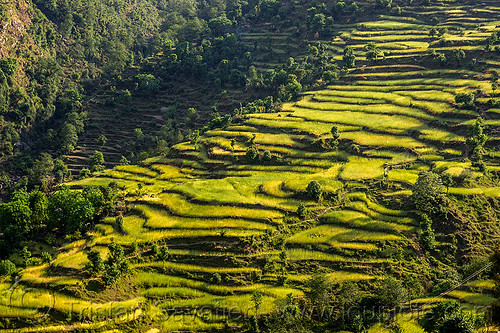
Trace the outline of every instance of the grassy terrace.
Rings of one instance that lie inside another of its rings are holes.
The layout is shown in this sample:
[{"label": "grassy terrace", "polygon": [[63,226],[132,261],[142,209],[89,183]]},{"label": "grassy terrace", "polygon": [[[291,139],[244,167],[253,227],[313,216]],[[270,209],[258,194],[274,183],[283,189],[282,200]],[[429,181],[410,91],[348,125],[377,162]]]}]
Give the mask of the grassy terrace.
[{"label": "grassy terrace", "polygon": [[[41,293],[29,297],[26,302],[15,307],[7,305],[9,285],[0,284],[0,316],[36,318],[41,316],[36,298],[44,300],[52,296],[57,310],[68,310],[68,302],[75,302],[76,309],[89,308],[97,312],[132,310],[144,302],[160,300],[141,315],[149,316],[163,309],[180,309],[187,314],[198,305],[214,311],[208,318],[197,318],[188,323],[177,322],[175,315],[162,324],[165,331],[199,330],[222,327],[225,319],[216,315],[216,309],[239,309],[252,311],[251,292],[260,290],[264,295],[260,314],[271,312],[275,301],[291,293],[295,296],[303,296],[303,283],[312,273],[300,265],[319,263],[330,269],[328,276],[333,281],[360,281],[377,279],[384,269],[396,262],[391,255],[395,244],[403,244],[411,252],[418,223],[391,202],[392,198],[406,199],[420,172],[433,168],[459,177],[465,170],[473,170],[470,162],[459,160],[465,149],[463,125],[472,124],[478,113],[457,108],[453,101],[457,93],[480,90],[485,94],[492,94],[489,78],[472,70],[432,69],[414,65],[415,58],[425,54],[432,39],[428,34],[429,27],[418,19],[423,15],[449,15],[448,24],[463,23],[474,41],[484,39],[494,28],[487,25],[477,29],[460,20],[470,14],[466,9],[453,12],[446,8],[426,7],[411,20],[395,17],[384,17],[376,21],[341,27],[341,42],[336,38],[329,49],[340,58],[343,45],[353,45],[360,68],[351,70],[346,79],[305,94],[299,101],[285,104],[281,112],[253,114],[242,124],[205,132],[196,146],[186,142],[174,146],[171,155],[146,160],[141,166],[119,166],[68,184],[74,188],[117,182],[130,210],[124,218],[123,233],[116,232],[111,217],[99,224],[90,237],[68,244],[51,263],[60,270],[49,273],[49,265],[27,268],[22,273],[22,287],[36,286]],[[167,262],[155,261],[136,262],[132,266],[132,275],[141,293],[115,303],[95,302],[84,297],[76,298],[53,290],[77,284],[83,277],[76,272],[88,262],[84,251],[94,248],[105,254],[106,245],[114,241],[128,248],[134,241],[147,248],[154,242],[163,241],[169,246],[171,255]],[[264,235],[284,238],[283,250],[291,264],[286,286],[277,286],[276,273],[265,271],[260,263],[265,257],[279,262],[281,249],[254,249],[244,252],[234,245]],[[448,296],[472,304],[491,304],[491,297],[472,292],[469,288],[488,288],[488,283],[479,281],[462,290],[455,291]],[[285,52],[288,32],[244,32],[243,39],[252,46],[254,39],[268,38],[275,48]],[[308,198],[305,194],[308,183],[315,179],[329,195],[339,193],[339,205],[331,205]],[[365,62],[363,46],[372,40],[383,50],[389,52],[386,61],[376,65]],[[492,197],[500,197],[500,187],[452,187],[448,191],[453,195],[483,194]],[[272,163],[252,163],[244,156],[254,134],[258,152],[270,151],[274,155]],[[340,150],[318,148],[314,143],[317,139],[330,139],[332,125],[338,126],[341,142]],[[492,118],[485,123],[493,131],[499,124],[499,108],[486,111]],[[311,216],[301,221],[295,213],[302,202],[309,211]],[[498,152],[491,151],[488,167],[499,171]],[[411,321],[402,325],[410,332],[420,332],[418,325]],[[211,280],[216,272],[228,279],[218,285]],[[444,39],[460,41],[459,35],[446,33]],[[262,274],[261,280],[250,283],[250,275]],[[386,64],[391,57],[399,57],[396,65]],[[45,330],[57,331],[61,326],[45,326]],[[232,259],[259,258],[242,263]],[[466,50],[480,49],[477,45],[461,47]],[[376,187],[379,195],[374,195],[368,189]],[[490,66],[500,67],[500,63],[491,61]],[[437,47],[436,52],[446,51],[445,47]],[[233,150],[230,139],[236,140]]]}]

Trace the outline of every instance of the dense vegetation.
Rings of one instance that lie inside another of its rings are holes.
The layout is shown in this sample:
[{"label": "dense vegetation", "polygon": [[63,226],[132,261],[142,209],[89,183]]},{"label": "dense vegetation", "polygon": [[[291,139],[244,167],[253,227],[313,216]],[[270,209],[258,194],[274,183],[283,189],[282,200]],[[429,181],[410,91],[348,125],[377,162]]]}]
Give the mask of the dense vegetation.
[{"label": "dense vegetation", "polygon": [[362,332],[471,332],[499,324],[500,223],[499,103],[498,92],[500,8],[493,2],[415,0],[337,1],[175,1],[38,0],[0,3],[0,141],[2,176],[0,215],[0,328],[17,331],[107,331]]}]

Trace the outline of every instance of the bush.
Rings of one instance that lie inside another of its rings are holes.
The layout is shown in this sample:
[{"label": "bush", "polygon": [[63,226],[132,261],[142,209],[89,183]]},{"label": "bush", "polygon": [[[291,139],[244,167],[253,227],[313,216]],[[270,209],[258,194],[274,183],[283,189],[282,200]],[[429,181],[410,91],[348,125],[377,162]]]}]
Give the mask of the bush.
[{"label": "bush", "polygon": [[313,198],[317,200],[320,200],[322,196],[323,192],[323,190],[321,186],[317,181],[313,180],[308,185],[306,190],[308,195]]},{"label": "bush", "polygon": [[17,271],[15,264],[13,263],[9,260],[3,260],[1,261],[0,262],[0,275],[10,275]]}]

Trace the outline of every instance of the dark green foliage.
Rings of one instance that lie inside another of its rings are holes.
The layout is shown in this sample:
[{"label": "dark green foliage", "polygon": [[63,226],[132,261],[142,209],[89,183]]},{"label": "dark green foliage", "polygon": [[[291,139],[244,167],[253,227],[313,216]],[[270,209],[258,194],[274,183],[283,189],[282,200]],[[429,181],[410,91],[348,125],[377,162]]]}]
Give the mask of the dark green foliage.
[{"label": "dark green foliage", "polygon": [[3,58],[1,59],[0,60],[0,69],[7,77],[11,77],[12,76],[17,72],[18,68],[17,63],[17,59],[13,58]]},{"label": "dark green foliage", "polygon": [[104,170],[104,157],[101,151],[95,151],[90,157],[90,161],[89,165],[91,172],[96,172]]},{"label": "dark green foliage", "polygon": [[484,120],[480,117],[476,119],[474,126],[471,126],[469,130],[469,136],[466,141],[466,142],[469,147],[469,155],[473,162],[473,166],[478,167],[481,171],[485,172],[485,166],[482,160],[484,152],[484,146],[488,138],[486,134],[484,134]]},{"label": "dark green foliage", "polygon": [[67,187],[64,187],[52,195],[49,199],[48,207],[49,217],[48,224],[50,228],[57,228],[63,230],[67,233],[72,233],[76,231],[85,231],[91,224],[94,216],[95,210],[90,201],[81,194],[81,193],[69,190]]},{"label": "dark green foliage", "polygon": [[252,162],[256,160],[258,158],[259,154],[259,152],[257,148],[255,147],[251,147],[247,149],[246,154],[247,159]]},{"label": "dark green foliage", "polygon": [[124,255],[124,251],[121,245],[113,243],[108,245],[109,253],[107,258],[104,264],[104,272],[102,278],[105,284],[108,285],[114,284],[122,275],[127,273],[129,269],[129,265]]},{"label": "dark green foliage", "polygon": [[458,105],[459,104],[466,106],[470,106],[473,105],[475,99],[475,95],[472,93],[458,93],[455,97],[455,101]]},{"label": "dark green foliage", "polygon": [[354,68],[355,66],[355,56],[352,47],[348,46],[344,49],[344,53],[343,60],[344,62],[346,67],[350,68]]},{"label": "dark green foliage", "polygon": [[433,172],[422,172],[419,176],[417,181],[412,188],[412,192],[411,199],[417,210],[432,214],[439,214],[445,212],[445,202],[444,188],[440,176]]},{"label": "dark green foliage", "polygon": [[136,76],[136,80],[138,85],[138,89],[142,92],[146,94],[149,94],[154,93],[159,91],[161,87],[161,80],[160,78],[156,78],[154,75],[150,74],[139,74]]},{"label": "dark green foliage", "polygon": [[432,220],[426,214],[422,214],[421,216],[420,227],[420,238],[419,236],[420,243],[424,249],[429,250],[430,250],[434,249],[435,245],[435,236],[434,231],[432,228]]},{"label": "dark green foliage", "polygon": [[298,215],[300,219],[305,219],[308,213],[307,209],[303,203],[301,202],[298,207],[297,210],[297,215]]},{"label": "dark green foliage", "polygon": [[0,276],[3,276],[10,275],[16,272],[17,269],[14,263],[13,263],[9,260],[4,260],[0,261]]},{"label": "dark green foliage", "polygon": [[96,250],[91,250],[87,255],[89,262],[86,266],[87,271],[93,276],[95,276],[99,274],[104,270],[105,266],[104,267],[104,262],[100,253]]},{"label": "dark green foliage", "polygon": [[403,286],[401,282],[395,279],[391,278],[387,278],[382,281],[378,290],[377,294],[380,299],[381,304],[386,307],[392,308],[400,305],[408,300],[408,292]]},{"label": "dark green foliage", "polygon": [[460,304],[456,301],[445,301],[447,302],[442,302],[436,305],[427,313],[426,313],[421,321],[422,326],[426,332],[451,333],[474,333],[474,322],[471,316],[460,309]]},{"label": "dark green foliage", "polygon": [[321,199],[323,194],[323,190],[321,186],[317,181],[313,180],[308,185],[306,189],[308,196],[317,200],[319,200]]}]

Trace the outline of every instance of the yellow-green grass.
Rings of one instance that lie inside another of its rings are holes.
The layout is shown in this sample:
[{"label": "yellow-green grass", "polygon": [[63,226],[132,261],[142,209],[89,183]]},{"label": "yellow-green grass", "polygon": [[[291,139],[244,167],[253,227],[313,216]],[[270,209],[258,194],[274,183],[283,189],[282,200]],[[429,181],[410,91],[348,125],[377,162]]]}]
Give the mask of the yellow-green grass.
[{"label": "yellow-green grass", "polygon": [[[327,215],[339,222],[347,222],[354,219],[370,217],[371,218],[393,223],[403,224],[406,225],[410,225],[414,223],[414,220],[409,217],[400,215],[398,216],[391,215],[387,215],[371,209],[365,202],[357,201],[346,203],[345,207],[350,209],[348,210],[341,210],[329,212]],[[378,208],[384,208],[379,206]],[[359,214],[363,215],[365,216],[360,216]]]},{"label": "yellow-green grass", "polygon": [[9,293],[8,298],[4,297],[0,298],[0,303],[4,305],[8,304],[9,306],[21,308],[39,308],[42,304],[67,313],[76,313],[84,315],[110,315],[118,313],[126,309],[130,309],[138,305],[145,300],[141,297],[137,297],[129,300],[103,303],[95,303],[65,295],[54,291],[43,289],[37,289],[21,286],[15,288]]},{"label": "yellow-green grass", "polygon": [[118,171],[122,171],[132,173],[143,175],[153,178],[159,175],[158,174],[158,173],[148,168],[136,165],[123,165],[121,166],[116,166],[114,169]]},{"label": "yellow-green grass", "polygon": [[[168,309],[169,308],[194,308],[205,307],[230,309],[233,311],[251,315],[255,314],[255,311],[253,303],[251,299],[252,295],[250,294],[242,294],[244,295],[224,296],[208,296],[191,299],[170,300],[161,304],[160,307]],[[262,298],[262,304],[259,309],[259,313],[263,314],[271,312],[275,307],[274,303],[276,298],[264,295]]]},{"label": "yellow-green grass", "polygon": [[[194,313],[192,314],[183,314],[181,315],[177,314],[171,315],[166,319],[161,321],[160,325],[161,331],[168,332],[179,332],[184,331],[193,332],[197,332],[209,330],[219,330],[224,324],[215,322],[212,323],[208,322],[208,323]],[[203,314],[206,315],[206,313]]]},{"label": "yellow-green grass", "polygon": [[123,245],[128,245],[134,242],[142,243],[147,242],[157,241],[170,238],[187,238],[185,239],[204,237],[221,237],[222,231],[228,237],[248,237],[254,235],[262,234],[264,232],[259,230],[235,228],[225,229],[190,229],[186,228],[176,229],[162,229],[152,231],[143,227],[145,220],[141,217],[132,215],[124,217],[124,228],[125,234],[114,233],[114,234],[103,236],[94,236],[88,246],[101,245],[107,245],[113,242]]},{"label": "yellow-green grass", "polygon": [[402,217],[406,217],[407,213],[402,210],[397,210],[388,208],[370,200],[364,192],[354,192],[346,194],[345,198],[352,200],[362,201],[372,210],[385,215],[389,215]]},{"label": "yellow-green grass", "polygon": [[[383,93],[377,93],[371,92],[368,94],[350,91],[343,93],[347,96],[352,95],[371,96],[375,98],[380,98],[372,95],[391,95],[394,100],[403,100],[399,103],[404,106],[389,104],[352,104],[328,102],[316,102],[312,100],[312,97],[308,96],[295,103],[296,105],[301,107],[315,110],[330,111],[352,111],[368,113],[383,114],[398,114],[423,119],[431,119],[431,116],[423,111],[411,107],[410,104],[411,98],[398,95]],[[341,94],[340,92],[336,92],[336,94]]]},{"label": "yellow-green grass", "polygon": [[369,179],[378,178],[382,178],[384,173],[384,166],[388,160],[380,159],[359,157],[357,156],[351,156],[348,161],[344,166],[341,171],[340,176],[342,179],[351,180]]},{"label": "yellow-green grass", "polygon": [[165,210],[161,210],[147,205],[136,205],[135,209],[139,210],[144,217],[146,218],[145,227],[156,228],[199,229],[215,229],[228,228],[251,229],[264,230],[273,229],[271,225],[240,219],[207,219],[187,218],[169,215]]},{"label": "yellow-green grass", "polygon": [[274,144],[279,143],[279,145],[290,146],[301,146],[295,139],[300,138],[294,135],[284,134],[262,133],[257,131],[253,133],[249,132],[243,132],[216,130],[205,132],[205,136],[217,136],[229,138],[245,138],[249,141],[255,133],[256,137],[254,143],[259,144]]},{"label": "yellow-green grass", "polygon": [[[263,177],[255,169],[251,177],[230,177],[223,179],[212,179],[186,183],[174,187],[174,189],[196,199],[212,203],[220,204],[236,204],[234,203],[257,206],[255,208],[267,209],[270,211],[266,217],[272,217],[276,216],[275,210],[287,210],[294,209],[300,202],[293,199],[272,197],[257,194],[259,185],[268,180],[281,179],[280,173],[276,172],[275,176],[271,177],[265,172]],[[319,168],[309,168],[310,171],[316,172]],[[273,171],[272,168],[268,171]]]},{"label": "yellow-green grass", "polygon": [[[294,117],[297,117],[312,121],[332,123],[338,123],[355,126],[360,126],[381,131],[385,131],[390,133],[401,134],[406,133],[411,130],[420,131],[425,129],[429,129],[429,127],[419,120],[414,118],[398,115],[377,114],[360,112],[346,111],[322,111],[306,109],[297,106],[293,106],[288,108],[294,112]],[[414,140],[410,142],[412,146],[419,145],[423,145]],[[341,133],[344,136],[351,136],[353,132]]]},{"label": "yellow-green grass", "polygon": [[155,178],[162,180],[164,179],[169,180],[181,180],[193,178],[189,173],[194,171],[187,169],[181,169],[177,167],[172,165],[160,164],[152,164],[149,166],[161,174]]},{"label": "yellow-green grass", "polygon": [[107,186],[113,182],[117,183],[118,187],[127,190],[137,188],[138,182],[130,180],[122,179],[115,179],[107,177],[93,177],[91,178],[87,178],[67,183],[68,186],[73,187],[77,187],[79,188],[89,186]]},{"label": "yellow-green grass", "polygon": [[340,138],[347,139],[351,140],[358,144],[367,146],[386,147],[391,148],[398,147],[402,147],[412,149],[418,147],[424,146],[425,144],[414,139],[410,137],[404,136],[399,136],[387,134],[382,134],[374,133],[363,131],[355,131],[351,132],[344,132],[340,134]]},{"label": "yellow-green grass", "polygon": [[[158,196],[159,197],[150,198],[146,198],[146,201],[153,203],[158,203],[167,206],[172,211],[179,215],[197,217],[195,216],[204,217],[219,217],[223,216],[232,217],[247,217],[263,219],[282,217],[281,213],[277,211],[266,209],[249,208],[217,205],[201,205],[192,203],[186,200],[182,195],[175,193],[165,193]],[[209,198],[206,198],[208,203]]]},{"label": "yellow-green grass", "polygon": [[449,189],[449,193],[451,194],[462,195],[474,195],[481,194],[486,196],[487,197],[500,197],[500,187],[482,188],[470,188],[454,187],[450,187]]},{"label": "yellow-green grass", "polygon": [[347,97],[350,95],[330,95],[314,94],[311,101],[318,102],[325,102],[344,103],[349,105],[356,104],[381,104],[385,102],[384,100],[373,98],[351,97]]},{"label": "yellow-green grass", "polygon": [[[329,134],[332,128],[332,124],[317,122],[311,122],[300,118],[290,117],[276,118],[272,118],[267,115],[274,115],[272,114],[265,114],[261,115],[252,115],[250,119],[246,122],[256,125],[261,126],[265,126],[278,129],[289,129],[307,132],[316,135],[320,135]],[[360,129],[360,127],[354,126],[343,125],[339,125],[338,128],[340,132],[355,130]]]},{"label": "yellow-green grass", "polygon": [[155,180],[150,177],[143,176],[138,174],[128,173],[130,172],[119,171],[115,169],[112,169],[104,171],[102,175],[105,175],[112,178],[112,179],[129,180],[134,181],[140,183],[151,183]]},{"label": "yellow-green grass", "polygon": [[388,233],[357,229],[351,229],[343,226],[333,225],[321,225],[316,227],[300,232],[292,236],[287,240],[289,243],[316,244],[324,243],[333,245],[338,242],[374,242],[390,240],[397,240],[401,238],[400,236]]},{"label": "yellow-green grass", "polygon": [[18,308],[8,305],[0,305],[0,317],[7,318],[7,317],[14,318],[28,318],[35,319],[42,316],[43,315],[37,311],[39,310],[33,309]]},{"label": "yellow-green grass", "polygon": [[388,221],[372,219],[372,218],[362,213],[355,211],[344,210],[338,211],[330,212],[324,215],[323,223],[328,224],[340,224],[349,227],[353,227],[360,228],[364,230],[368,230],[386,232],[399,233],[411,231],[414,228],[407,226],[389,222]]},{"label": "yellow-green grass", "polygon": [[450,291],[447,295],[465,302],[477,305],[487,306],[493,304],[496,300],[497,299],[493,296],[488,294],[482,293],[476,293],[458,290]]},{"label": "yellow-green grass", "polygon": [[78,284],[81,280],[77,277],[65,276],[52,276],[47,274],[48,264],[38,266],[25,268],[22,272],[22,280],[34,284],[42,284],[65,285],[74,285]]},{"label": "yellow-green grass", "polygon": [[390,162],[394,164],[397,164],[407,162],[415,161],[418,157],[416,155],[412,153],[402,152],[397,152],[389,150],[383,149],[385,150],[379,149],[372,149],[374,150],[370,150],[364,151],[364,154],[371,157],[378,157],[391,159]]},{"label": "yellow-green grass", "polygon": [[415,184],[418,178],[418,174],[421,173],[417,170],[399,169],[393,169],[388,171],[388,178],[390,181],[401,182],[412,184]]},{"label": "yellow-green grass", "polygon": [[493,280],[475,280],[467,283],[466,286],[475,288],[488,289],[493,290],[495,287],[495,281]]},{"label": "yellow-green grass", "polygon": [[260,270],[258,268],[250,267],[215,267],[203,266],[188,264],[173,262],[166,261],[164,262],[154,262],[140,263],[131,265],[131,267],[136,268],[140,268],[153,267],[186,272],[195,272],[218,273],[249,273],[254,272]]},{"label": "yellow-green grass", "polygon": [[274,180],[272,181],[268,181],[263,183],[261,189],[267,194],[273,196],[285,198],[293,195],[293,192],[283,190],[284,181],[278,180]]},{"label": "yellow-green grass", "polygon": [[424,30],[424,29],[428,30],[427,26],[408,23],[397,21],[383,20],[378,21],[364,22],[357,25],[360,27],[369,30],[379,30],[381,29],[400,30],[412,29],[417,30]]},{"label": "yellow-green grass", "polygon": [[[332,282],[336,283],[340,283],[350,281],[356,281],[369,280],[376,279],[376,276],[366,274],[347,271],[337,271],[326,274],[327,276]],[[313,275],[302,274],[298,275],[294,274],[290,274],[288,279],[289,281],[303,282],[307,281]]]}]

